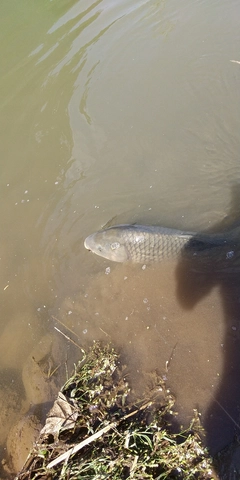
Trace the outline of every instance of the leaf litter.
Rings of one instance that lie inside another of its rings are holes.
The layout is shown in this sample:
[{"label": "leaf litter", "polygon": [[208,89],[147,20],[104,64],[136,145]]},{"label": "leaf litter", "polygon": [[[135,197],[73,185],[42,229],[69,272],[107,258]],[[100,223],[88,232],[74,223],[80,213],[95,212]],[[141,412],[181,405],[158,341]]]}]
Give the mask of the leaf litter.
[{"label": "leaf litter", "polygon": [[53,480],[57,479],[70,480],[100,480],[109,479],[113,480],[128,479],[143,480],[147,479],[170,480],[201,480],[216,479],[211,458],[201,440],[202,430],[197,412],[188,428],[175,434],[172,427],[176,413],[174,413],[174,398],[166,387],[164,380],[156,374],[151,377],[152,385],[144,397],[137,400],[128,383],[126,370],[120,363],[119,356],[111,345],[104,346],[96,342],[88,351],[83,353],[83,358],[75,367],[73,374],[61,389],[37,441],[29,455],[23,468],[15,480]]}]

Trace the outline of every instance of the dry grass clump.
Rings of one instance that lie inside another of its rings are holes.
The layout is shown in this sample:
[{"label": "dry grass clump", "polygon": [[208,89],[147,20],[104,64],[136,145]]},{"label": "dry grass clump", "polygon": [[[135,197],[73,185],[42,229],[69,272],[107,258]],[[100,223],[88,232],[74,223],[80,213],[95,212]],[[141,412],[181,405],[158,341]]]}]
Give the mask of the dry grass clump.
[{"label": "dry grass clump", "polygon": [[138,479],[205,480],[214,478],[211,460],[206,450],[201,444],[197,414],[188,429],[179,433],[172,433],[169,425],[173,415],[172,411],[174,400],[161,379],[155,379],[155,384],[143,400],[135,400],[127,382],[117,354],[111,346],[101,347],[98,343],[94,343],[77,367],[71,378],[66,382],[49,414],[45,427],[42,429],[39,440],[30,455],[22,471],[15,479],[22,480],[53,480],[58,479],[71,480]]}]

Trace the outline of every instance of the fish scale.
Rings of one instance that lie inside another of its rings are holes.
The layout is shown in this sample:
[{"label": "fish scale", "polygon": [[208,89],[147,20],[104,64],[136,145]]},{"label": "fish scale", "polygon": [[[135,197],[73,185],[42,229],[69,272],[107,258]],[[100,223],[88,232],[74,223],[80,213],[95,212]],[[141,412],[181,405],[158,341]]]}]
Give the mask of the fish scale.
[{"label": "fish scale", "polygon": [[[168,234],[163,234],[159,235],[159,232],[155,233],[151,232],[144,232],[135,230],[134,232],[129,235],[127,231],[124,237],[126,248],[128,250],[129,256],[134,263],[141,263],[143,260],[147,262],[156,261],[160,261],[164,259],[174,258],[178,257],[181,250],[192,237],[192,234],[182,236],[180,231],[178,235]],[[137,241],[134,239],[140,235],[140,234],[144,237],[143,241]]]}]

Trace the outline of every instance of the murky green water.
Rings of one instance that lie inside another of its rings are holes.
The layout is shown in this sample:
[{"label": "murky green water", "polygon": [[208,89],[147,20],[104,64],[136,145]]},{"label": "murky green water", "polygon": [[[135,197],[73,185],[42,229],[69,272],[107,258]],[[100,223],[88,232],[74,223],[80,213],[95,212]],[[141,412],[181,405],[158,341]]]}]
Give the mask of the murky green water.
[{"label": "murky green water", "polygon": [[[188,421],[196,405],[202,413],[207,431],[207,443],[214,451],[231,441],[238,423],[239,393],[239,286],[237,276],[224,279],[184,279],[179,265],[165,265],[144,270],[138,267],[115,265],[89,254],[83,247],[84,238],[116,216],[126,222],[139,221],[195,230],[226,227],[239,217],[239,194],[240,174],[239,153],[240,109],[239,4],[236,0],[212,2],[183,0],[143,1],[30,1],[2,0],[0,23],[0,110],[1,214],[0,254],[1,262],[0,381],[3,393],[4,419],[1,440],[3,459],[7,456],[6,443],[8,430],[36,404],[51,400],[65,376],[65,360],[70,367],[80,353],[54,327],[64,329],[52,316],[57,317],[75,332],[84,346],[99,338],[113,341],[121,350],[132,373],[132,381],[143,386],[142,372],[155,368],[166,375],[166,363],[171,359],[167,374],[169,383],[176,395],[181,421]],[[29,386],[38,384],[44,372],[44,382],[59,365],[54,382],[40,400]],[[12,398],[12,411],[6,409],[6,398]],[[31,367],[34,356],[36,368]],[[110,275],[104,272],[110,266]]]}]

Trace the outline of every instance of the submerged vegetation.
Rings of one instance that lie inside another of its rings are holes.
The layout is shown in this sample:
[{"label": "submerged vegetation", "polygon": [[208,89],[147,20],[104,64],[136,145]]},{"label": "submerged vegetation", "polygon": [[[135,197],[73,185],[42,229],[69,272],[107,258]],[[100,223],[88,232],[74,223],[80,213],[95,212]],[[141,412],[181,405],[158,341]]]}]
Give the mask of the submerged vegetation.
[{"label": "submerged vegetation", "polygon": [[37,479],[46,480],[62,479],[66,480],[141,479],[202,480],[214,478],[211,458],[201,443],[199,421],[197,413],[188,429],[173,434],[171,426],[175,417],[173,411],[174,399],[167,389],[163,380],[156,376],[144,399],[136,400],[127,382],[125,369],[120,366],[119,357],[111,346],[102,347],[95,342],[87,354],[83,352],[83,359],[76,367],[72,376],[63,387],[48,416],[45,426],[42,430],[38,441],[16,479],[21,480]]}]

